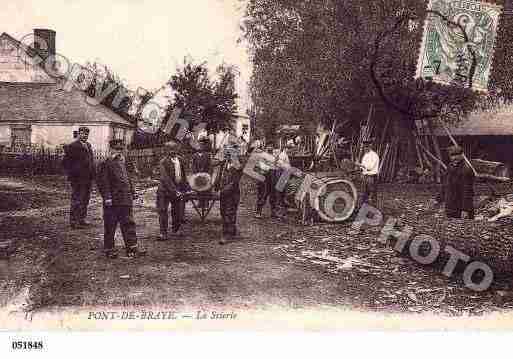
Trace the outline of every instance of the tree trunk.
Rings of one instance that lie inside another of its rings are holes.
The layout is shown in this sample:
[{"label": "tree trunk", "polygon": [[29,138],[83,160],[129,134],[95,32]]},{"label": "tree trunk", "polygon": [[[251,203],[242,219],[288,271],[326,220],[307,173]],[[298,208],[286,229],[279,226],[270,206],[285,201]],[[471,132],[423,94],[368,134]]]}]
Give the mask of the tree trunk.
[{"label": "tree trunk", "polygon": [[[438,159],[442,160],[442,157],[438,140],[434,133],[433,126],[433,124],[431,120],[426,120],[427,122],[427,128],[429,133],[429,137],[430,137],[433,144],[433,146],[435,150],[435,154]],[[436,182],[439,183],[441,182],[441,168],[439,164],[437,162],[436,167]]]}]

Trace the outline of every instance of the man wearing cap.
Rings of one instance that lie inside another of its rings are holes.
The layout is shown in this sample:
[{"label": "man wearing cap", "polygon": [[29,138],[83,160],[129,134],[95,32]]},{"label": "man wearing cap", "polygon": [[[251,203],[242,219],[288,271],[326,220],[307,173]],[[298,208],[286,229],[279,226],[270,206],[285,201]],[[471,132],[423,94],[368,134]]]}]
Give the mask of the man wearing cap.
[{"label": "man wearing cap", "polygon": [[87,141],[89,136],[89,128],[85,127],[80,127],[78,131],[78,139],[65,146],[65,157],[63,161],[63,166],[67,173],[72,190],[70,212],[70,224],[72,228],[81,228],[88,225],[85,219],[87,215],[87,209],[90,199],[92,184],[95,174],[95,168],[93,151],[90,143]]},{"label": "man wearing cap", "polygon": [[99,165],[97,181],[98,188],[103,200],[104,240],[104,249],[107,257],[113,259],[118,257],[114,247],[115,243],[115,232],[119,222],[126,249],[127,257],[132,258],[145,255],[146,251],[138,248],[135,222],[133,216],[133,201],[135,197],[134,188],[126,166],[125,149],[123,141],[118,139],[114,139],[109,142],[110,147],[109,156]]},{"label": "man wearing cap", "polygon": [[362,170],[362,178],[363,188],[362,203],[369,203],[369,198],[375,206],[377,206],[378,194],[378,190],[377,186],[379,171],[379,166],[380,160],[378,154],[374,151],[373,147],[373,143],[372,139],[367,139],[363,141],[364,149],[364,154],[361,163],[356,163]]},{"label": "man wearing cap", "polygon": [[445,209],[447,217],[452,218],[463,218],[474,219],[474,208],[473,204],[474,190],[474,181],[475,179],[474,172],[466,162],[463,155],[463,149],[459,146],[453,146],[448,148],[449,160],[450,160],[439,197],[440,202],[445,202]]},{"label": "man wearing cap", "polygon": [[156,205],[158,210],[159,216],[160,236],[156,239],[159,241],[165,241],[169,239],[168,234],[168,219],[169,221],[168,210],[170,203],[171,205],[172,229],[173,234],[177,234],[182,223],[185,207],[185,202],[182,196],[190,190],[186,178],[185,167],[178,153],[178,143],[171,141],[165,144],[165,148],[167,152],[166,156],[161,160],[159,166],[160,180],[157,192],[157,196]]}]

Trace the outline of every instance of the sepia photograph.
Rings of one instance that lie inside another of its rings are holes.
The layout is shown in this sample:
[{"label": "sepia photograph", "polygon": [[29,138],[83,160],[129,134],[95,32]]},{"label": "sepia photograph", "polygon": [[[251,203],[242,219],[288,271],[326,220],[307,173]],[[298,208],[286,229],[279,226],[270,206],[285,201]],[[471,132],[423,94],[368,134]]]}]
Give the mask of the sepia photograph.
[{"label": "sepia photograph", "polygon": [[[0,329],[10,332],[47,331],[157,331],[177,333],[264,331],[508,331],[513,329],[513,50],[513,0],[167,0],[47,0],[3,0],[0,21]],[[11,351],[43,351],[45,341],[21,338],[7,343]]]}]

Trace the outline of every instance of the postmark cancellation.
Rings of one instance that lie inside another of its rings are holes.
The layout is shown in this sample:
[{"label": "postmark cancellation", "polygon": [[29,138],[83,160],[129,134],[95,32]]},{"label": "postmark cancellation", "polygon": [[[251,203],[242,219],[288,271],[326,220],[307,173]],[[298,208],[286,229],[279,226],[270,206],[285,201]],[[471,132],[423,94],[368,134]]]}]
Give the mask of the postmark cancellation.
[{"label": "postmark cancellation", "polygon": [[480,1],[460,0],[430,0],[426,17],[416,76],[446,85],[456,85],[465,86],[480,91],[487,91],[492,64],[499,21],[503,6]]}]

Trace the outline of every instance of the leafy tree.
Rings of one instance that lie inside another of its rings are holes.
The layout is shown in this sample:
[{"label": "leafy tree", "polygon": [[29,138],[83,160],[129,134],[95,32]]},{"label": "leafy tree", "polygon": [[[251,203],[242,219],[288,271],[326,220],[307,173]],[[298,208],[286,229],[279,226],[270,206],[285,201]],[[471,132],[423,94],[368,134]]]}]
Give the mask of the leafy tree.
[{"label": "leafy tree", "polygon": [[[338,0],[313,1],[309,0],[248,0],[246,15],[242,25],[245,38],[249,44],[254,68],[251,83],[251,93],[259,123],[263,123],[267,133],[271,133],[277,125],[291,122],[322,123],[330,125],[335,119],[349,119],[353,124],[352,128],[358,128],[360,120],[365,117],[371,104],[375,105],[377,118],[383,119],[381,126],[388,117],[409,132],[414,130],[414,121],[419,119],[432,120],[448,113],[453,121],[457,121],[472,109],[480,95],[462,87],[442,86],[414,78],[426,11],[427,3],[414,0],[344,1]],[[496,49],[495,69],[497,63],[511,65],[511,47],[505,39],[511,36],[512,27],[510,17],[502,17]],[[494,71],[490,87],[494,90],[497,86],[511,94],[511,81],[506,73],[509,66],[503,65],[499,71]]]},{"label": "leafy tree", "polygon": [[173,99],[167,109],[166,121],[176,107],[184,109],[182,114],[189,122],[191,128],[201,123],[206,123],[205,129],[209,134],[232,128],[234,118],[237,112],[236,100],[238,96],[235,89],[235,80],[238,73],[237,69],[233,66],[225,64],[219,66],[216,70],[217,79],[212,81],[206,63],[196,64],[190,59],[185,58],[183,67],[177,69],[177,73],[173,75],[167,84],[174,92]]}]

